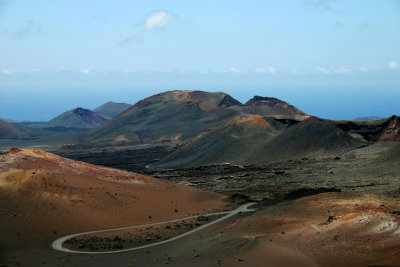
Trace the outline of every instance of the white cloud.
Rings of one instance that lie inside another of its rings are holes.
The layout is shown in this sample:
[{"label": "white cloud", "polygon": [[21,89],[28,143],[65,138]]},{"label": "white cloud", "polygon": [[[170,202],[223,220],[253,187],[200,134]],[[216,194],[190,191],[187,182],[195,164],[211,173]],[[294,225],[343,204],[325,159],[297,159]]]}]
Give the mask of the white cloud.
[{"label": "white cloud", "polygon": [[4,70],[0,70],[0,73],[8,75],[14,74],[14,71],[10,70],[2,69]]},{"label": "white cloud", "polygon": [[397,62],[393,61],[391,62],[390,62],[388,66],[390,67],[388,68],[395,70],[396,68],[397,70],[399,66]]},{"label": "white cloud", "polygon": [[131,46],[139,44],[143,42],[142,40],[134,36],[130,36],[132,37],[129,37],[120,42],[119,44],[123,46]]},{"label": "white cloud", "polygon": [[268,69],[267,67],[268,73],[273,74],[277,73],[276,72],[276,69],[272,67],[268,67]]},{"label": "white cloud", "polygon": [[240,73],[241,71],[235,67],[231,67],[230,66],[229,71],[235,73]]},{"label": "white cloud", "polygon": [[315,69],[315,72],[317,72],[325,74],[330,74],[331,72],[330,70],[319,66]]},{"label": "white cloud", "polygon": [[268,67],[266,68],[262,67],[258,67],[256,68],[252,71],[259,73],[263,73],[276,74],[277,71],[276,70],[274,67]]},{"label": "white cloud", "polygon": [[147,30],[161,29],[167,27],[175,18],[175,16],[166,12],[163,10],[159,11],[155,11],[153,12],[146,18],[144,26]]},{"label": "white cloud", "polygon": [[84,69],[80,70],[80,73],[87,74],[91,73],[90,72],[90,70],[88,69]]},{"label": "white cloud", "polygon": [[353,72],[353,68],[341,67],[336,67],[338,68],[333,68],[333,72],[335,73],[342,74],[348,74]]},{"label": "white cloud", "polygon": [[258,67],[256,68],[252,71],[259,73],[265,73],[266,71],[266,69],[261,67]]},{"label": "white cloud", "polygon": [[361,72],[368,72],[369,70],[369,68],[367,67],[361,66],[360,69]]},{"label": "white cloud", "polygon": [[[319,66],[315,69],[315,72],[326,74],[348,74],[353,73],[354,69],[353,67],[332,67],[327,68]],[[364,71],[368,71],[365,67],[361,67],[360,70],[366,72]]]}]

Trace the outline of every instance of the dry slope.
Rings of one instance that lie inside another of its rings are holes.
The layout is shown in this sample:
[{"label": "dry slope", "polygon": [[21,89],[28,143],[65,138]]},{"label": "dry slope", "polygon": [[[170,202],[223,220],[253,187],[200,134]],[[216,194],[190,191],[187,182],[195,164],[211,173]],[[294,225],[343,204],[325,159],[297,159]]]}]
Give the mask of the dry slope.
[{"label": "dry slope", "polygon": [[41,245],[46,247],[50,241],[60,236],[77,232],[91,230],[143,224],[177,218],[221,208],[225,203],[222,195],[216,194],[134,173],[103,167],[66,159],[43,151],[23,149],[14,149],[0,157],[0,251],[20,247]]}]

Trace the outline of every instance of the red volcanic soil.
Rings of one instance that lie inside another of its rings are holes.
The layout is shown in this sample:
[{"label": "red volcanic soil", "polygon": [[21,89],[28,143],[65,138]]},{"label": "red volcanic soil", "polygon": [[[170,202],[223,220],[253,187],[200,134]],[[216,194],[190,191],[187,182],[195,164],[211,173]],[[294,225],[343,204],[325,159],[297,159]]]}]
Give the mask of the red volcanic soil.
[{"label": "red volcanic soil", "polygon": [[92,230],[144,224],[180,218],[185,216],[219,210],[226,204],[224,197],[220,195],[130,172],[88,164],[63,158],[43,151],[23,149],[14,149],[0,157],[0,251],[18,247],[43,245],[48,246],[49,242],[61,236],[73,233]]},{"label": "red volcanic soil", "polygon": [[393,116],[387,121],[389,122],[388,126],[384,129],[385,131],[379,136],[378,141],[400,141],[400,117]]},{"label": "red volcanic soil", "polygon": [[245,266],[400,266],[400,199],[372,195],[348,196],[341,193],[324,193],[269,207],[252,215],[215,228],[207,234],[211,236],[220,236],[219,240],[214,238],[210,241],[217,250],[224,252],[209,257],[214,261],[218,258],[224,265],[231,266],[237,264]]}]

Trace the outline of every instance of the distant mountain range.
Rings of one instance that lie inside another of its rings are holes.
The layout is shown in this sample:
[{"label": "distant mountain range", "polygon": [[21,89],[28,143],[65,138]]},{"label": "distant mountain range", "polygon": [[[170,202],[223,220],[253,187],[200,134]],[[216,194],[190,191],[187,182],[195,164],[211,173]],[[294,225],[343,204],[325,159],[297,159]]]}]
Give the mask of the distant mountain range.
[{"label": "distant mountain range", "polygon": [[[223,92],[182,91],[169,91],[143,99],[134,105],[109,102],[93,110],[79,108],[70,110],[45,123],[18,125],[0,122],[0,138],[25,138],[43,136],[35,144],[68,145],[69,148],[122,146],[143,145],[179,145],[178,149],[152,166],[162,168],[176,168],[214,164],[230,163],[237,164],[258,164],[289,159],[334,157],[374,142],[391,141],[400,141],[400,117],[394,116],[386,119],[374,120],[370,118],[360,118],[360,121],[342,121],[326,120],[311,116],[286,102],[275,98],[255,96],[244,104]],[[49,132],[63,132],[48,138]]]},{"label": "distant mountain range", "polygon": [[15,124],[32,128],[43,128],[54,132],[77,131],[85,130],[89,129],[94,128],[103,124],[118,115],[131,106],[130,104],[122,103],[108,102],[92,110],[86,109],[79,107],[65,112],[61,114],[47,122],[32,122],[26,121],[20,122],[9,120],[8,121]]}]

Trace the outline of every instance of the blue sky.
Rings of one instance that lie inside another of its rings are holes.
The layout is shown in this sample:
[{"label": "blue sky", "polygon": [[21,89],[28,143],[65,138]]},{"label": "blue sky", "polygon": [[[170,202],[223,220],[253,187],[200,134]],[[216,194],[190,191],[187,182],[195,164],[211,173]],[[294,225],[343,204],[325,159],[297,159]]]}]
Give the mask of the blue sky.
[{"label": "blue sky", "polygon": [[102,1],[0,0],[0,117],[21,120],[47,120],[68,109],[78,106],[93,108],[109,100],[133,103],[152,94],[167,90],[190,89],[226,92],[244,102],[255,94],[278,97],[299,107],[308,113],[326,118],[347,119],[367,115],[387,116],[399,113],[400,93],[400,0],[299,0],[227,1],[223,0],[203,1]]}]

